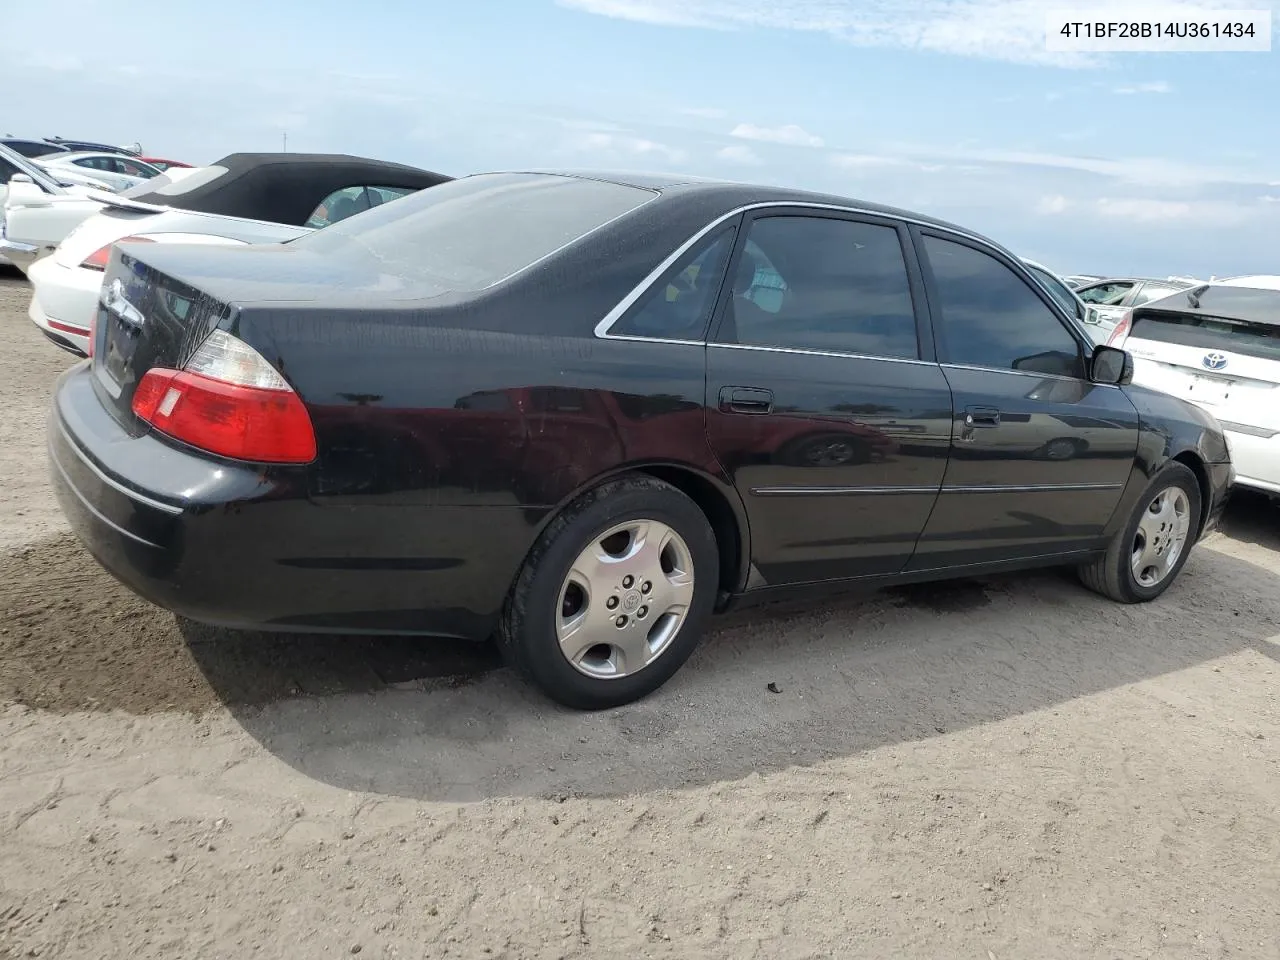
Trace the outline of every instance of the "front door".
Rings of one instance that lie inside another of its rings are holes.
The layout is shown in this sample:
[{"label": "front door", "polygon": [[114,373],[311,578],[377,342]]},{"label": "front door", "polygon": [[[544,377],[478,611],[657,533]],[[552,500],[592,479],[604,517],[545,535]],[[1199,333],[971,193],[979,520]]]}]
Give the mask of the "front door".
[{"label": "front door", "polygon": [[1094,384],[1087,377],[1086,345],[1048,300],[1006,262],[978,246],[927,232],[917,234],[932,304],[938,354],[954,400],[950,459],[940,496],[910,566],[914,570],[1018,559],[1097,548],[1129,478],[1140,425],[1135,408],[1118,386]]},{"label": "front door", "polygon": [[745,221],[707,350],[707,434],[712,450],[735,484],[748,513],[756,585],[782,585],[894,573],[904,568],[937,498],[946,464],[951,408],[950,389],[930,350],[921,351],[924,296],[906,228],[891,221],[798,208],[760,211]]}]

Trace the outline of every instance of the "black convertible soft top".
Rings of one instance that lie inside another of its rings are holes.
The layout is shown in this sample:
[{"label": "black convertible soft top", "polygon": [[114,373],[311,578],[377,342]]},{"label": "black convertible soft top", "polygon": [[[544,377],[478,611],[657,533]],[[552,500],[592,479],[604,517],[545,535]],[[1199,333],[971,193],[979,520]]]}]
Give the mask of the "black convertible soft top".
[{"label": "black convertible soft top", "polygon": [[172,182],[167,176],[150,180],[121,194],[125,198],[138,202],[214,214],[299,226],[303,225],[322,201],[337,190],[357,186],[423,189],[454,179],[446,175],[399,164],[339,154],[269,153],[235,153]]}]

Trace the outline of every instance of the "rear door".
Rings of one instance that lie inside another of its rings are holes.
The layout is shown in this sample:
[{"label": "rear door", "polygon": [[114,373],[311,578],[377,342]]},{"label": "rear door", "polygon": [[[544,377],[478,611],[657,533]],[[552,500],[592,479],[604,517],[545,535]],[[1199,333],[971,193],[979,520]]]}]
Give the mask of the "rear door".
[{"label": "rear door", "polygon": [[1028,282],[1009,260],[984,245],[941,232],[923,230],[916,233],[931,304],[938,356],[955,399],[950,458],[941,492],[910,566],[919,570],[1054,555],[1097,547],[1129,477],[1138,440],[1139,420],[1134,406],[1117,386],[1094,384],[1085,375],[1092,347],[1057,310],[1048,296]]},{"label": "rear door", "polygon": [[713,451],[739,491],[749,516],[752,557],[759,575],[771,586],[896,573],[904,568],[936,500],[946,464],[952,395],[932,353],[921,282],[906,227],[892,220],[806,208],[761,209],[744,221],[707,350],[707,435]]}]

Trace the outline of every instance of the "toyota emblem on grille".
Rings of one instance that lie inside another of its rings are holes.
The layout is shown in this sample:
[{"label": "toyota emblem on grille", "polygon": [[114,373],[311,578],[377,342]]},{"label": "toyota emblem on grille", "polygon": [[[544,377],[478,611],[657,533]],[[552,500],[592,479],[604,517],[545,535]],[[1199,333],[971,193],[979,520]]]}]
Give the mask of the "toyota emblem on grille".
[{"label": "toyota emblem on grille", "polygon": [[1205,354],[1202,360],[1202,364],[1206,369],[1215,370],[1221,370],[1227,365],[1227,356],[1223,353],[1215,351]]}]

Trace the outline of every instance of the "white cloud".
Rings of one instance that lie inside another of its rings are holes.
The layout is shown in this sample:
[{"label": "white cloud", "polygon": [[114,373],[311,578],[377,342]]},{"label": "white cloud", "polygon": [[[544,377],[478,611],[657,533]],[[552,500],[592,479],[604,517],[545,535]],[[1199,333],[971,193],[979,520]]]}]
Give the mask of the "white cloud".
[{"label": "white cloud", "polygon": [[750,147],[743,145],[731,145],[723,148],[717,152],[716,156],[722,160],[745,165],[760,165],[763,161]]},{"label": "white cloud", "polygon": [[1172,86],[1167,81],[1154,81],[1116,87],[1113,92],[1123,95],[1144,94],[1148,93],[1159,94],[1166,94],[1172,92]]},{"label": "white cloud", "polygon": [[979,147],[962,147],[951,150],[935,149],[926,154],[935,158],[944,153],[948,158],[969,160],[981,163],[1053,168],[1094,174],[1145,186],[1188,187],[1211,182],[1230,183],[1258,183],[1258,177],[1236,170],[1227,170],[1150,157],[1109,158],[1063,154],[1030,150],[1008,150]]},{"label": "white cloud", "polygon": [[717,108],[686,107],[678,111],[683,115],[707,119],[722,119],[728,114],[725,110]]},{"label": "white cloud", "polygon": [[752,124],[743,123],[737,125],[729,134],[734,137],[757,141],[818,148],[824,145],[823,139],[808,132],[798,125],[790,124],[774,128],[762,127]]},{"label": "white cloud", "polygon": [[565,129],[582,130],[596,132],[613,132],[620,133],[627,132],[623,126],[611,122],[569,118],[559,118],[558,121]]},{"label": "white cloud", "polygon": [[1121,219],[1129,223],[1142,224],[1164,224],[1183,221],[1189,221],[1201,227],[1229,225],[1249,219],[1254,214],[1248,207],[1238,204],[1208,201],[1187,201],[1149,198],[1104,198],[1097,199],[1095,207],[1097,213],[1105,217]]},{"label": "white cloud", "polygon": [[588,132],[572,138],[567,145],[569,149],[575,152],[593,153],[603,156],[633,158],[657,157],[671,163],[682,163],[687,155],[685,151],[646,138],[603,132]]},{"label": "white cloud", "polygon": [[84,61],[79,57],[69,54],[44,51],[34,51],[28,55],[25,62],[27,66],[37,71],[49,71],[59,73],[79,72],[84,69]]},{"label": "white cloud", "polygon": [[[656,25],[694,27],[726,30],[760,28],[825,34],[856,46],[902,48],[1013,62],[1084,66],[1102,62],[1097,55],[1047,51],[1044,16],[1056,0],[555,0],[561,6],[599,15]],[[1202,9],[1205,4],[1188,4],[1188,8]]]},{"label": "white cloud", "polygon": [[716,15],[706,16],[699,13],[696,4],[689,5],[691,9],[685,9],[681,3],[652,2],[648,0],[557,0],[558,5],[599,15],[654,25],[694,27],[713,29],[729,29]]},{"label": "white cloud", "polygon": [[1265,203],[1280,203],[1280,196],[1271,195],[1267,194],[1260,197],[1260,200]]},{"label": "white cloud", "polygon": [[1064,196],[1059,194],[1042,197],[1034,207],[1034,212],[1038,215],[1057,215],[1066,211],[1070,205],[1070,201]]},{"label": "white cloud", "polygon": [[887,155],[842,153],[832,155],[829,160],[832,166],[845,171],[871,171],[896,169],[927,173],[936,173],[948,169],[948,164],[928,162],[918,159]]}]

